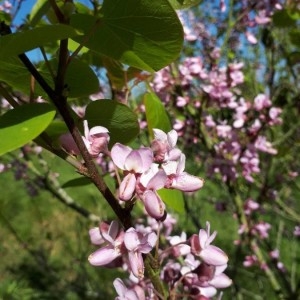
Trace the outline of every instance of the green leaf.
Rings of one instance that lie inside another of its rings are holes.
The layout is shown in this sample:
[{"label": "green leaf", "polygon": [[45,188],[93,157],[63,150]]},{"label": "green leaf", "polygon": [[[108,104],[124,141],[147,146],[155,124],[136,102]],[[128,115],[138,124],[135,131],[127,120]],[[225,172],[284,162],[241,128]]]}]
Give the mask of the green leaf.
[{"label": "green leaf", "polygon": [[300,47],[300,31],[298,30],[292,30],[289,32],[289,36],[292,43],[298,47]]},{"label": "green leaf", "polygon": [[88,122],[89,128],[96,126],[102,126],[106,127],[109,131],[110,135],[110,146],[117,142],[121,143],[126,144],[133,140],[137,136],[139,132],[139,125],[136,114],[131,111],[129,107],[113,100],[104,99],[91,102],[86,109],[85,118]]},{"label": "green leaf", "polygon": [[50,7],[50,2],[47,0],[37,0],[32,8],[31,12],[29,16],[30,25],[34,27],[34,25],[35,27],[46,13],[47,13],[51,6]]},{"label": "green leaf", "polygon": [[169,0],[169,1],[173,8],[177,10],[189,8],[195,6],[199,4],[202,0]]},{"label": "green leaf", "polygon": [[184,213],[185,211],[184,200],[182,192],[178,190],[168,189],[162,189],[157,191],[162,200],[167,204],[170,208],[179,213]]},{"label": "green leaf", "polygon": [[125,70],[124,66],[119,62],[115,60],[111,59],[107,57],[103,57],[103,65],[105,66],[107,73],[107,75],[113,87],[113,88],[121,90],[124,86],[126,86],[127,82],[136,77],[141,71],[138,69],[131,67],[130,67]]},{"label": "green leaf", "polygon": [[55,116],[55,109],[51,105],[44,103],[35,103],[31,104],[27,104],[14,109],[10,110],[0,117],[0,155],[1,155],[19,148],[31,141],[40,135],[47,127]]},{"label": "green leaf", "polygon": [[[4,61],[0,61],[0,80],[4,82],[12,87],[14,91],[19,91],[27,95],[31,94],[30,93],[30,88],[31,76],[29,72],[25,66],[21,62],[18,57],[9,57]],[[43,96],[41,97],[46,97],[46,94],[38,84],[36,83],[33,97]],[[42,72],[42,76],[45,77],[48,75],[43,73]],[[49,77],[49,82],[51,79]]]},{"label": "green leaf", "polygon": [[299,64],[300,62],[300,51],[295,51],[291,53],[288,56],[288,58],[291,64],[294,65]]},{"label": "green leaf", "polygon": [[165,132],[167,132],[171,130],[172,129],[170,120],[165,108],[161,101],[156,95],[155,93],[146,93],[144,96],[144,103],[146,112],[146,116],[148,128],[149,133],[151,138],[153,138],[153,128],[161,129]]},{"label": "green leaf", "polygon": [[100,84],[98,78],[94,72],[89,65],[77,59],[71,61],[68,67],[65,78],[65,84],[67,84],[69,89],[69,97],[79,97],[88,96],[99,91]]},{"label": "green leaf", "polygon": [[[152,72],[154,70],[158,70],[169,64],[179,56],[183,42],[183,31],[182,26],[175,12],[167,0],[154,1],[150,0],[104,0],[101,12],[101,18],[96,18],[92,16],[80,14],[73,15],[71,18],[71,25],[81,30],[90,37],[84,44],[84,46],[121,62],[127,65]],[[84,41],[85,37],[73,37],[77,42]]]},{"label": "green leaf", "polygon": [[296,26],[296,22],[291,16],[289,11],[285,9],[277,11],[276,11],[273,16],[272,19],[275,26],[281,28],[288,27],[292,27]]},{"label": "green leaf", "polygon": [[80,178],[76,178],[68,181],[63,184],[62,187],[63,188],[76,187],[83,186],[91,184],[91,180],[89,178],[83,177],[78,177]]},{"label": "green leaf", "polygon": [[46,25],[23,32],[19,32],[3,36],[0,37],[0,59],[5,61],[8,56],[15,56],[25,52],[39,47],[51,42],[68,38],[73,37],[79,35],[79,32],[70,26],[61,24],[57,24],[55,25]]},{"label": "green leaf", "polygon": [[69,132],[66,123],[60,120],[54,119],[49,125],[45,131],[49,137],[53,140],[54,140],[58,139],[61,135],[66,133]]}]

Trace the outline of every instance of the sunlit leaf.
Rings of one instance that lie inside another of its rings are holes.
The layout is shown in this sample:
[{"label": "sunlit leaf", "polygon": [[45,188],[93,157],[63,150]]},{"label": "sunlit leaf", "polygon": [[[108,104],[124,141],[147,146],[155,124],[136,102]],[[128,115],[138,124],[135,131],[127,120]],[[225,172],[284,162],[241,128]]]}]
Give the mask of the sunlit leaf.
[{"label": "sunlit leaf", "polygon": [[29,19],[31,26],[36,26],[38,23],[42,18],[48,11],[50,7],[50,2],[47,0],[37,0],[33,6],[31,12],[29,16]]},{"label": "sunlit leaf", "polygon": [[184,9],[198,5],[202,0],[169,0],[169,1],[173,8],[177,10],[182,9]]},{"label": "sunlit leaf", "polygon": [[[71,25],[83,31],[90,38],[84,42],[84,46],[112,58],[120,61],[125,64],[149,71],[158,70],[172,62],[179,56],[183,41],[183,33],[182,26],[175,12],[167,0],[154,1],[146,0],[104,0],[101,12],[101,18],[97,18],[89,15],[77,14],[72,16],[71,21]],[[73,37],[77,42],[84,41],[84,38],[78,37]]]},{"label": "sunlit leaf", "polygon": [[44,103],[34,103],[32,104],[28,104],[18,107],[14,109],[10,110],[0,117],[0,155],[1,155],[19,148],[23,146],[27,143],[33,140],[45,130],[55,116],[55,109],[51,105]]},{"label": "sunlit leaf", "polygon": [[172,129],[170,120],[165,108],[161,101],[156,95],[155,93],[146,93],[144,96],[144,103],[145,107],[148,130],[151,137],[153,138],[153,128],[157,128],[162,130],[166,132],[170,131]]},{"label": "sunlit leaf", "polygon": [[9,56],[15,56],[20,54],[47,44],[47,43],[68,38],[73,37],[80,34],[79,32],[70,26],[61,24],[57,24],[55,25],[46,25],[22,32],[13,33],[5,36],[0,36],[0,59],[5,60]]},{"label": "sunlit leaf", "polygon": [[184,213],[185,211],[184,200],[182,192],[178,190],[168,189],[162,189],[158,191],[158,193],[159,195],[164,202],[169,207],[175,211],[179,213]]}]

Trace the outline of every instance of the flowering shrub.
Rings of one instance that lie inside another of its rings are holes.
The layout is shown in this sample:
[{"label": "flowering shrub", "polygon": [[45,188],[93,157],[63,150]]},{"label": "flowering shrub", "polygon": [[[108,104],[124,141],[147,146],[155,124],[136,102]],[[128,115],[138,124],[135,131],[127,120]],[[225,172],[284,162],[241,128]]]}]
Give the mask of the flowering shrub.
[{"label": "flowering shrub", "polygon": [[[16,242],[2,242],[5,255],[2,273],[10,276],[0,288],[0,298],[45,299],[202,299],[296,299],[299,293],[299,269],[296,264],[299,234],[299,116],[299,6],[297,2],[278,0],[256,1],[184,1],[168,0],[152,1],[110,0],[85,2],[84,1],[36,1],[26,18],[19,21],[24,2],[0,1],[0,182],[4,185],[0,216],[4,226],[0,230],[0,236],[14,237],[28,256],[12,255]],[[220,248],[214,245],[217,232],[211,232],[210,227],[217,228]],[[93,253],[90,244],[86,245],[88,228],[91,243],[96,246]],[[67,210],[51,202],[54,198],[60,201]],[[11,201],[8,195],[11,189],[16,194]],[[52,217],[45,222],[44,211]],[[6,182],[14,180],[13,190]],[[32,49],[42,54],[27,54]],[[20,188],[24,183],[26,194]]]}]

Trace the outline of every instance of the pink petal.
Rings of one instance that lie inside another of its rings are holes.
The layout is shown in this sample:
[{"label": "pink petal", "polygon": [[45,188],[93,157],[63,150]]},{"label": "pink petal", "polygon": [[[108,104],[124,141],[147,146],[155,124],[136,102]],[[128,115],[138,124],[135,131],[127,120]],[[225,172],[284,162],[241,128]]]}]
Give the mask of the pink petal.
[{"label": "pink petal", "polygon": [[118,278],[114,280],[113,284],[117,293],[119,296],[124,297],[127,290],[127,287],[126,287],[121,279]]},{"label": "pink petal", "polygon": [[150,190],[147,190],[143,195],[143,200],[147,213],[152,217],[156,219],[159,219],[163,217],[164,215],[165,209],[165,205],[160,198],[156,193]]},{"label": "pink petal", "polygon": [[113,244],[118,234],[119,230],[119,225],[117,221],[112,221],[108,229],[104,231],[101,231],[101,233],[104,239],[108,242],[112,244]]},{"label": "pink petal", "polygon": [[201,248],[199,240],[199,236],[195,234],[193,234],[190,239],[191,248],[191,252],[195,255],[198,255],[200,252],[202,248]]},{"label": "pink petal", "polygon": [[204,180],[200,178],[189,174],[185,172],[183,172],[173,180],[172,184],[172,188],[178,189],[185,192],[191,192],[196,191],[202,188],[204,183]]},{"label": "pink petal", "polygon": [[180,156],[176,172],[176,174],[182,174],[185,168],[185,166],[186,156],[182,153]]},{"label": "pink petal", "polygon": [[151,179],[148,183],[147,185],[147,189],[156,190],[158,190],[164,187],[167,179],[167,176],[164,170],[159,170]]},{"label": "pink petal", "polygon": [[222,274],[216,275],[213,279],[209,281],[209,284],[217,288],[225,288],[229,287],[232,283],[232,281],[228,276],[223,273]]},{"label": "pink petal", "polygon": [[142,167],[140,173],[147,171],[151,166],[153,162],[153,153],[151,149],[149,148],[141,148],[138,150],[141,156],[143,162]]},{"label": "pink petal", "polygon": [[139,236],[138,236],[137,232],[134,228],[130,227],[125,233],[124,238],[124,243],[127,250],[132,251],[136,250],[140,244]]},{"label": "pink petal", "polygon": [[105,134],[109,133],[108,129],[102,126],[96,126],[92,128],[91,128],[89,132],[89,134],[90,136],[100,134]]},{"label": "pink petal", "polygon": [[171,131],[167,133],[167,137],[168,143],[169,144],[171,149],[175,147],[177,142],[178,136],[177,132],[174,129],[172,130]]},{"label": "pink petal", "polygon": [[177,168],[178,166],[178,162],[176,161],[172,161],[170,160],[166,162],[167,163],[162,164],[162,167],[166,174],[167,175],[177,174],[176,173]]},{"label": "pink petal", "polygon": [[148,187],[147,186],[150,180],[154,177],[157,172],[158,174],[159,169],[159,165],[155,163],[152,163],[152,164],[148,170],[144,172],[143,173],[140,178],[140,182],[144,187]]},{"label": "pink petal", "polygon": [[64,133],[66,134],[62,134],[59,138],[59,143],[61,144],[62,148],[66,150],[69,153],[73,155],[79,155],[80,153],[80,151],[71,134],[72,133]]},{"label": "pink petal", "polygon": [[119,188],[119,199],[123,201],[126,201],[131,199],[135,190],[136,182],[136,178],[134,174],[130,173],[126,175],[122,181]]},{"label": "pink petal", "polygon": [[154,134],[154,138],[157,140],[163,141],[163,142],[167,141],[167,134],[161,130],[159,129],[153,129]]},{"label": "pink petal", "polygon": [[119,255],[120,257],[120,252],[110,245],[104,247],[99,249],[90,255],[88,259],[90,263],[91,264],[95,266],[103,266],[108,264],[118,257]]},{"label": "pink petal", "polygon": [[142,240],[141,243],[140,252],[145,253],[145,254],[150,252],[153,248],[155,245],[157,241],[157,235],[153,232],[150,233],[145,235]]},{"label": "pink petal", "polygon": [[131,271],[132,271],[133,275],[140,279],[142,279],[144,276],[144,264],[142,256],[142,254],[138,252],[129,252],[128,254]]},{"label": "pink petal", "polygon": [[171,160],[177,160],[181,157],[180,156],[182,153],[180,149],[174,148],[173,150],[172,148],[168,154],[168,159]]},{"label": "pink petal", "polygon": [[99,227],[97,227],[90,229],[89,232],[91,242],[96,245],[100,245],[104,243],[105,242],[100,233]]},{"label": "pink petal", "polygon": [[201,229],[199,231],[199,244],[201,248],[202,249],[203,249],[208,245],[207,242],[209,235],[208,237],[209,232],[205,231],[207,230]]},{"label": "pink petal", "polygon": [[130,147],[123,145],[119,143],[117,143],[112,147],[111,152],[111,156],[113,161],[117,167],[123,170],[125,170],[125,160],[132,150]]},{"label": "pink petal", "polygon": [[139,151],[137,150],[132,150],[127,157],[125,161],[125,169],[129,171],[133,171],[136,173],[141,173],[142,168],[143,164],[143,161]]},{"label": "pink petal", "polygon": [[228,260],[228,258],[224,251],[217,247],[212,245],[210,245],[204,249],[200,252],[200,256],[203,260],[205,262],[210,265],[214,265],[215,266],[227,264]]}]

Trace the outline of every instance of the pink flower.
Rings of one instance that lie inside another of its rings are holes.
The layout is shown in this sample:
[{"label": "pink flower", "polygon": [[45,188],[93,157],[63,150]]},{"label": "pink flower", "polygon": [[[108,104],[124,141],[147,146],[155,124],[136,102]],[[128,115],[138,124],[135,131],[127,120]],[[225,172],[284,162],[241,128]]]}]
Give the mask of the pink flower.
[{"label": "pink flower", "polygon": [[243,264],[246,267],[250,267],[258,263],[257,257],[254,255],[248,255],[250,256],[246,256],[244,261]]},{"label": "pink flower", "polygon": [[114,280],[113,284],[118,294],[118,297],[115,298],[115,300],[140,300],[135,290],[131,289],[128,289],[120,278],[118,278]]},{"label": "pink flower", "polygon": [[180,156],[181,152],[179,149],[175,148],[177,142],[178,136],[177,132],[174,130],[172,130],[166,134],[166,133],[159,129],[153,129],[154,135],[154,139],[151,144],[151,148],[152,148],[154,154],[154,158],[155,162],[161,163],[165,161],[172,160],[176,160]]},{"label": "pink flower", "polygon": [[204,180],[198,177],[189,174],[185,172],[184,173],[185,163],[185,156],[182,152],[178,160],[179,161],[169,161],[163,164],[162,167],[167,175],[168,176],[168,180],[166,184],[166,188],[171,188],[178,189],[185,192],[191,192],[196,191],[202,188],[204,183]]},{"label": "pink flower", "polygon": [[251,230],[251,233],[259,235],[261,239],[269,238],[267,237],[269,236],[268,232],[271,228],[271,226],[270,224],[263,221],[262,221],[257,224],[255,224]]},{"label": "pink flower", "polygon": [[262,109],[270,107],[272,103],[271,102],[269,98],[264,94],[260,94],[256,96],[254,100],[254,109],[258,111],[261,111]]},{"label": "pink flower", "polygon": [[84,120],[84,132],[85,136],[83,137],[82,137],[85,144],[88,150],[92,157],[97,158],[101,152],[107,154],[108,152],[108,143],[110,138],[108,133],[108,129],[102,126],[97,126],[93,127],[90,129],[88,128],[88,124],[86,120]]},{"label": "pink flower", "polygon": [[117,143],[111,148],[111,156],[113,161],[117,167],[125,171],[126,176],[125,176],[120,185],[119,192],[119,196],[120,200],[126,201],[131,199],[135,190],[137,181],[136,177],[144,172],[149,169],[152,163],[153,159],[153,154],[150,148],[141,148],[137,150],[132,150],[130,147]]},{"label": "pink flower", "polygon": [[114,221],[109,225],[103,222],[100,225],[97,232],[96,228],[90,230],[90,234],[91,240],[94,244],[98,244],[102,242],[106,243],[107,245],[99,249],[90,255],[88,259],[91,264],[95,266],[104,266],[109,264],[121,255],[124,251],[122,248],[124,235],[124,231],[120,230],[118,222]]},{"label": "pink flower", "polygon": [[143,234],[139,232],[135,229],[131,227],[125,233],[124,238],[124,242],[125,246],[128,251],[129,262],[133,275],[140,279],[144,278],[144,264],[143,260],[142,253],[147,254],[152,250],[155,245],[157,240],[157,236],[154,232]]},{"label": "pink flower", "polygon": [[202,229],[200,229],[198,237],[197,235],[193,235],[190,240],[191,244],[191,250],[193,254],[200,257],[206,263],[210,265],[217,266],[223,265],[227,264],[228,260],[228,258],[226,254],[219,248],[209,244],[215,239],[217,232],[215,231],[211,236],[210,233],[210,224],[208,221],[206,224],[206,230]]},{"label": "pink flower", "polygon": [[246,215],[250,215],[252,212],[258,209],[259,209],[260,205],[256,202],[251,199],[247,199],[244,205],[244,211]]}]

